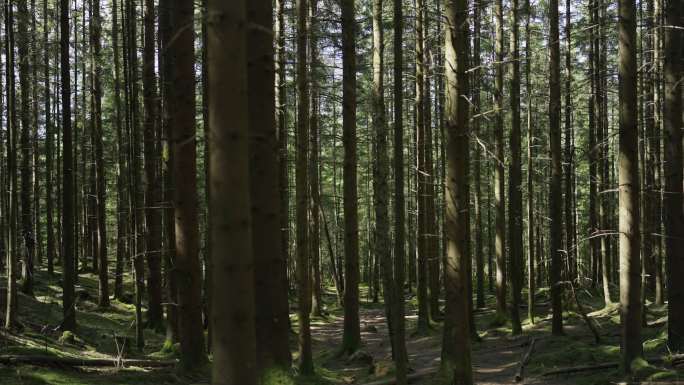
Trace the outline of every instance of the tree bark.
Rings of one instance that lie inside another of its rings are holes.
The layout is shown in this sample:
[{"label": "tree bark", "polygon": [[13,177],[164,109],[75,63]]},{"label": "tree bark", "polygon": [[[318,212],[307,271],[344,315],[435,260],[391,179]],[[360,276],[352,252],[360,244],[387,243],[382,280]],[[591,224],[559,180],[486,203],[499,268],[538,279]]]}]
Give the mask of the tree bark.
[{"label": "tree bark", "polygon": [[551,181],[549,195],[549,215],[551,219],[550,230],[550,252],[551,260],[550,277],[552,308],[553,317],[552,322],[552,334],[557,335],[563,334],[561,269],[562,259],[562,232],[563,224],[562,211],[558,209],[563,203],[562,190],[562,174],[560,116],[561,101],[560,92],[560,53],[559,30],[558,0],[550,0],[549,5],[550,33],[549,41],[550,57],[549,69],[550,81],[549,117],[550,123]]},{"label": "tree bark", "polygon": [[467,69],[468,65],[468,0],[452,0],[445,3],[446,26],[445,30],[446,86],[446,102],[445,115],[447,139],[447,165],[445,178],[447,203],[446,218],[447,251],[445,265],[445,285],[446,301],[441,368],[442,375],[452,384],[469,385],[473,383],[471,362],[470,329],[475,325],[470,325],[468,303],[468,276],[467,261],[470,257],[467,245],[469,235],[467,219],[467,209],[469,205],[466,159],[469,149],[468,101],[462,96],[467,94],[469,89]]},{"label": "tree bark", "polygon": [[344,329],[342,347],[343,353],[352,354],[360,347],[359,292],[359,273],[357,185],[357,154],[356,121],[356,43],[355,0],[342,0],[341,6],[342,10],[343,83],[343,135],[344,157],[344,202],[345,234],[345,289],[344,312]]},{"label": "tree bark", "polygon": [[403,71],[403,38],[404,26],[402,0],[393,0],[394,42],[394,82],[393,97],[394,119],[394,163],[393,167],[394,175],[394,281],[393,290],[396,307],[393,313],[394,355],[397,385],[405,385],[407,381],[407,366],[408,358],[405,341],[405,304],[404,295],[406,246],[405,241],[405,206],[404,183],[404,133],[403,116],[404,104]]},{"label": "tree bark", "polygon": [[522,302],[521,293],[524,280],[523,275],[523,239],[522,228],[523,224],[522,197],[521,133],[520,114],[520,68],[519,45],[519,0],[512,0],[511,7],[511,34],[510,39],[511,69],[512,75],[510,81],[511,128],[510,137],[511,159],[509,177],[509,208],[510,278],[512,293],[511,313],[512,335],[522,334],[522,328],[520,319],[519,308]]},{"label": "tree bark", "polygon": [[621,346],[624,372],[630,374],[632,361],[643,354],[641,338],[641,311],[640,288],[641,284],[640,271],[640,239],[639,190],[640,186],[638,164],[637,92],[636,33],[636,9],[634,0],[620,0],[618,11],[619,54],[618,69],[620,78],[619,87],[620,126],[619,135],[619,189],[620,211],[619,219],[620,269],[620,310],[622,330],[622,342]]},{"label": "tree bark", "polygon": [[194,51],[194,30],[186,26],[193,24],[193,10],[194,6],[192,2],[165,2],[164,6],[169,7],[170,29],[169,39],[164,45],[173,66],[168,81],[174,85],[166,95],[170,114],[170,137],[173,152],[174,196],[174,210],[176,234],[176,253],[175,264],[178,280],[178,310],[182,365],[189,368],[198,367],[206,362],[205,345],[202,322],[201,285],[201,274],[199,256],[199,237],[198,233],[196,149]]},{"label": "tree bark", "polygon": [[[211,151],[209,168],[210,211],[221,215],[211,215],[213,292],[218,293],[233,293],[238,295],[212,295],[211,313],[214,363],[213,368],[213,383],[257,385],[255,310],[255,264],[253,250],[252,225],[251,213],[255,211],[253,204],[265,202],[251,201],[249,155],[251,133],[256,134],[253,124],[258,126],[261,122],[248,120],[255,117],[253,103],[260,95],[263,104],[273,108],[273,99],[264,96],[263,91],[273,93],[273,83],[263,72],[268,66],[251,60],[256,52],[262,53],[264,46],[258,34],[263,34],[270,42],[272,37],[260,30],[248,28],[248,21],[261,22],[263,10],[270,8],[270,1],[252,1],[248,7],[245,1],[226,2],[218,0],[208,0],[207,14],[225,16],[221,18],[208,20],[207,29],[208,74],[209,136]],[[266,87],[248,83],[258,73]],[[258,159],[264,149],[251,146],[253,158]],[[264,119],[273,121],[275,115],[264,113]],[[266,64],[272,60],[272,55],[264,55]],[[279,242],[273,242],[271,247],[278,248]],[[271,188],[270,193],[277,194],[277,188]],[[277,235],[278,216],[274,220]],[[277,163],[272,163],[273,170],[277,169]],[[249,8],[250,20],[246,17]]]},{"label": "tree bark", "polygon": [[62,159],[63,163],[62,170],[62,218],[62,245],[63,249],[62,256],[62,265],[63,297],[62,302],[63,316],[62,329],[73,331],[76,327],[76,319],[74,286],[75,280],[74,251],[74,194],[73,161],[71,117],[71,82],[69,58],[69,37],[70,33],[69,22],[69,0],[60,0],[60,33],[61,69],[62,125]]},{"label": "tree bark", "polygon": [[496,112],[494,134],[495,158],[494,188],[495,192],[495,209],[496,213],[495,226],[496,233],[495,246],[496,272],[496,289],[497,317],[501,322],[506,316],[506,282],[507,278],[505,252],[505,209],[504,142],[504,120],[503,99],[504,75],[504,54],[503,9],[502,0],[496,0],[494,8],[496,28],[495,49],[496,70],[495,75],[495,89],[494,94],[495,104],[494,108]]},{"label": "tree bark", "polygon": [[681,278],[684,271],[684,262],[681,257],[684,244],[683,184],[682,167],[682,86],[681,77],[683,69],[682,61],[684,55],[681,43],[683,35],[682,30],[684,14],[682,3],[674,0],[664,0],[665,25],[672,26],[664,30],[664,44],[663,48],[664,62],[664,113],[663,118],[665,138],[665,190],[664,201],[666,246],[668,289],[668,348],[673,351],[684,351],[684,283]]},{"label": "tree bark", "polygon": [[308,0],[296,0],[297,18],[297,129],[296,173],[296,212],[297,234],[296,244],[297,256],[297,262],[299,341],[299,369],[301,374],[308,375],[314,372],[310,323],[311,294],[308,230],[309,221],[308,212],[308,167],[309,125],[309,95],[307,66],[308,30],[307,26]]}]

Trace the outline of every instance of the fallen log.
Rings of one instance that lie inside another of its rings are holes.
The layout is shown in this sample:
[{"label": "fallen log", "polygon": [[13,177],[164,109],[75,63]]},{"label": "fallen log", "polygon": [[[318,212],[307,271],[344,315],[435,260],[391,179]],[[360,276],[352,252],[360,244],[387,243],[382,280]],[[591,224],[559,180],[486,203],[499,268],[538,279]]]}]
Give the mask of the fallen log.
[{"label": "fallen log", "polygon": [[172,367],[177,364],[177,360],[130,359],[119,359],[113,358],[109,359],[99,358],[84,358],[62,357],[34,355],[33,356],[5,355],[0,355],[0,364],[9,365],[24,365],[49,366],[95,367],[129,367],[131,366],[153,368]]},{"label": "fallen log", "polygon": [[518,382],[522,381],[524,369],[531,357],[531,355],[533,351],[536,340],[536,338],[532,338],[532,339],[526,352],[523,356],[520,362],[518,370],[515,376],[515,381]]},{"label": "fallen log", "polygon": [[[545,372],[541,376],[548,376],[564,374],[570,374],[589,371],[618,368],[619,367],[619,363],[603,363],[605,364],[591,365],[579,366],[557,369]],[[673,366],[679,365],[680,363],[684,363],[684,354],[679,354],[666,357],[651,358],[647,360],[648,363],[657,365],[667,363]]]}]

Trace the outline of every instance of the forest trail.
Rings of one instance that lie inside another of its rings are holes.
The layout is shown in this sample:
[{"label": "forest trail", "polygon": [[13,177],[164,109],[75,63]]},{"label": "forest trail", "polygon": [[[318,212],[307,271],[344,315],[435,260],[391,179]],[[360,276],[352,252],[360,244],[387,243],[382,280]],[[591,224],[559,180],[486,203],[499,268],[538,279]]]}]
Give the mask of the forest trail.
[{"label": "forest trail", "polygon": [[[515,384],[515,376],[518,370],[520,360],[525,353],[529,342],[535,336],[529,333],[516,338],[509,337],[507,333],[495,328],[486,328],[495,311],[488,309],[477,310],[475,314],[481,341],[473,343],[473,370],[476,383],[482,385]],[[391,367],[391,348],[383,307],[366,304],[360,310],[362,340],[363,344],[361,351],[373,357],[370,365],[368,356],[355,360],[331,360],[324,365],[325,369],[340,373],[344,383],[353,384],[364,384],[385,377]],[[411,334],[418,319],[415,309],[407,308],[407,347],[411,371],[423,371],[439,367],[442,338],[441,323],[433,323],[429,335],[419,336]],[[343,327],[343,316],[329,315],[326,322],[312,322],[312,333],[314,340],[314,351],[328,351],[335,354],[341,343]],[[413,384],[429,384],[432,376],[427,375],[409,382]],[[524,378],[523,384],[534,380],[534,384],[544,384],[539,378]]]}]

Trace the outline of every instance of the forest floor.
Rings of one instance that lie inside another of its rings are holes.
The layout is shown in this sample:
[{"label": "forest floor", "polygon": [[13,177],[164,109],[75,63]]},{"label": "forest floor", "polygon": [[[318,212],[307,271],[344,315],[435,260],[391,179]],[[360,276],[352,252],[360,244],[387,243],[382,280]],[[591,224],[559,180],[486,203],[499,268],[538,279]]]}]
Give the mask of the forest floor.
[{"label": "forest floor", "polygon": [[[584,365],[594,365],[619,361],[619,316],[615,305],[604,307],[601,298],[588,291],[580,291],[580,298],[597,325],[602,338],[601,344],[596,344],[580,316],[571,310],[564,312],[565,336],[550,338],[550,319],[547,294],[544,290],[537,293],[536,324],[530,324],[526,317],[527,309],[522,309],[524,335],[519,337],[511,337],[510,324],[495,325],[494,298],[488,294],[486,308],[476,310],[475,319],[481,340],[473,343],[473,367],[477,384],[514,384],[520,360],[527,351],[530,340],[535,339],[534,349],[525,370],[523,384],[610,384],[623,379],[618,369],[606,369],[568,375],[542,376],[548,370]],[[10,333],[3,330],[0,334],[0,355],[39,356],[116,359],[123,348],[125,358],[170,359],[175,357],[176,347],[164,346],[164,334],[145,330],[146,349],[138,353],[134,347],[134,305],[114,301],[109,309],[97,308],[97,280],[95,275],[88,273],[79,274],[77,316],[79,326],[75,334],[55,331],[62,319],[60,277],[47,275],[44,271],[37,271],[35,297],[19,294],[19,318],[21,330]],[[333,292],[325,293],[324,315],[312,318],[312,330],[316,375],[311,377],[299,377],[281,384],[324,385],[366,384],[393,378],[393,367],[383,305],[368,300],[366,288],[361,289],[362,352],[353,359],[339,356],[343,326],[342,310],[337,304]],[[209,384],[207,368],[191,374],[168,369],[118,368],[77,368],[60,365],[0,365],[0,385],[92,385],[136,384],[163,385]],[[407,345],[411,373],[427,373],[414,380],[410,384],[439,384],[430,370],[438,368],[442,341],[441,322],[432,322],[430,331],[425,335],[415,335],[416,299],[410,295],[407,299]],[[643,329],[646,357],[659,357],[666,354],[666,308],[648,305],[649,327]],[[684,368],[654,367],[648,366],[640,369],[637,379],[666,382],[684,381]],[[296,335],[291,333],[293,351],[296,359]],[[292,323],[295,331],[297,319],[293,312]],[[0,278],[0,288],[5,285]]]}]

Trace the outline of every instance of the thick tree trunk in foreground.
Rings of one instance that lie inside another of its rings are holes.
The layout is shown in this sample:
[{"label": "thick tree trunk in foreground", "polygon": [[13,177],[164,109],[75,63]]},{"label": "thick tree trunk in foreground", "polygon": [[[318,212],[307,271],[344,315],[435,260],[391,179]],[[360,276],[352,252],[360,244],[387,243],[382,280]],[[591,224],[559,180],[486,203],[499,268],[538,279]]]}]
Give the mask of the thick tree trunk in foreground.
[{"label": "thick tree trunk in foreground", "polygon": [[557,335],[563,334],[561,269],[562,259],[562,233],[563,223],[561,206],[563,201],[562,192],[562,174],[560,116],[561,103],[560,88],[560,53],[559,30],[558,0],[550,0],[549,5],[550,33],[549,43],[550,55],[550,62],[549,66],[550,80],[549,117],[550,124],[551,178],[548,209],[551,220],[550,229],[550,254],[551,258],[550,277],[552,309],[553,316],[552,323],[552,334]]},{"label": "thick tree trunk in foreground", "polygon": [[664,89],[665,99],[664,111],[665,147],[665,196],[664,203],[665,215],[666,253],[668,264],[668,347],[673,351],[684,351],[684,282],[681,278],[684,273],[684,260],[681,253],[684,248],[684,219],[682,198],[683,194],[682,157],[682,93],[683,49],[681,43],[684,34],[681,29],[684,25],[684,6],[680,0],[664,0],[665,4],[666,25],[677,26],[680,30],[671,27],[665,30],[664,43],[664,67],[665,85]]},{"label": "thick tree trunk in foreground", "polygon": [[[272,35],[264,32],[272,30],[272,16],[273,8],[270,0],[247,1],[248,22],[259,27],[250,29],[247,33],[247,63],[249,115],[249,158],[252,228],[258,230],[252,232],[252,247],[254,255],[254,276],[256,308],[257,367],[261,376],[274,375],[273,370],[288,370],[290,366],[288,296],[286,273],[286,254],[282,253],[281,244],[279,183],[278,179],[279,165],[277,149],[278,145],[276,129],[274,58]],[[216,98],[220,104],[224,90],[219,87],[208,99]],[[218,174],[210,174],[220,179],[224,173],[218,169]],[[216,66],[217,73],[224,71],[225,66]],[[222,128],[211,126],[214,133]],[[225,114],[226,121],[230,121],[231,114]],[[211,151],[222,151],[213,146]],[[216,197],[226,197],[222,194]]]},{"label": "thick tree trunk in foreground", "polygon": [[639,188],[637,106],[636,15],[635,0],[619,0],[619,63],[618,67],[620,79],[619,86],[620,127],[619,132],[619,193],[620,213],[619,217],[620,283],[620,311],[622,330],[622,341],[621,346],[623,361],[623,370],[627,373],[631,372],[631,362],[642,355],[641,326],[641,312],[640,241]]},{"label": "thick tree trunk in foreground", "polygon": [[450,0],[445,3],[446,26],[445,30],[446,86],[445,111],[447,150],[447,164],[445,177],[447,204],[445,221],[447,241],[447,253],[445,263],[445,287],[446,301],[441,368],[442,376],[446,378],[450,384],[469,385],[473,383],[471,361],[470,331],[468,301],[468,261],[470,257],[467,246],[469,234],[467,224],[467,208],[469,204],[466,158],[469,151],[468,102],[462,95],[468,94],[468,48],[467,36],[469,27],[467,22],[468,6],[467,0]]},{"label": "thick tree trunk in foreground", "polygon": [[535,193],[533,180],[534,170],[534,160],[533,141],[535,140],[532,121],[532,98],[531,75],[532,60],[531,47],[530,22],[532,10],[530,4],[530,0],[525,0],[525,11],[526,15],[525,28],[526,42],[525,55],[526,63],[525,70],[527,109],[527,182],[527,192],[528,194],[526,203],[527,217],[527,234],[528,240],[527,244],[528,270],[528,317],[531,324],[534,324],[536,283],[535,280],[535,266],[536,262],[535,245],[535,229],[534,196]]},{"label": "thick tree trunk in foreground", "polygon": [[[210,195],[209,210],[223,215],[211,215],[213,292],[233,295],[212,295],[211,315],[213,344],[213,384],[230,385],[257,385],[254,284],[254,271],[251,212],[249,154],[249,116],[254,117],[247,104],[256,98],[246,96],[263,91],[264,87],[248,88],[248,59],[247,36],[251,45],[249,53],[262,47],[250,34],[263,32],[247,28],[246,1],[208,0],[207,14],[220,14],[226,16],[207,24],[209,92],[209,139],[211,143],[209,182]],[[263,67],[256,65],[250,72],[259,72],[272,96],[273,84],[261,71]],[[252,12],[259,10],[261,2],[270,7],[270,1],[251,1]],[[262,102],[273,108],[273,98],[261,97]],[[273,121],[275,114],[261,114],[267,119]],[[272,61],[272,55],[266,55],[266,62]],[[280,243],[273,242],[271,247],[278,248]],[[277,195],[277,187],[268,191]],[[272,167],[277,170],[277,162]],[[276,215],[275,224],[279,225]]]},{"label": "thick tree trunk in foreground", "polygon": [[196,148],[194,52],[194,30],[186,26],[193,24],[193,10],[194,6],[192,2],[175,1],[171,3],[170,13],[171,39],[164,45],[174,66],[169,81],[173,84],[172,91],[166,95],[170,113],[170,136],[173,148],[174,200],[176,239],[176,265],[179,291],[178,302],[179,306],[178,310],[182,365],[188,368],[196,368],[206,362],[205,347],[202,323],[201,274],[199,255],[199,236],[198,232]]}]

